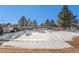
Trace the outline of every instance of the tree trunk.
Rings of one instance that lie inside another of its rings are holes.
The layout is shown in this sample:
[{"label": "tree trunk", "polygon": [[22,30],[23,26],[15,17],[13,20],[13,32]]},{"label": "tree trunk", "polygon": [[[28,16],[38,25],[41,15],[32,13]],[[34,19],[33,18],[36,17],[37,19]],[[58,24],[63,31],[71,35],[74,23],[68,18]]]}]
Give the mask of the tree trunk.
[{"label": "tree trunk", "polygon": [[69,32],[71,30],[71,26],[69,25],[68,29],[69,27]]}]

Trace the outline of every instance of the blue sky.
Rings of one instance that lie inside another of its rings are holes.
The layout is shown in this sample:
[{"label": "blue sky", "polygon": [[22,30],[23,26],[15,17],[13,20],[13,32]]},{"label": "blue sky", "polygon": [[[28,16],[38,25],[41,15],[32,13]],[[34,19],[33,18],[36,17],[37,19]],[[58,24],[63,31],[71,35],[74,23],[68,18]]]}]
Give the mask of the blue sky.
[{"label": "blue sky", "polygon": [[[62,5],[0,5],[0,23],[7,23],[11,22],[12,23],[17,23],[21,16],[25,16],[27,19],[36,20],[37,20],[38,23],[44,22],[46,19],[50,19],[51,20],[52,19],[56,21],[57,19],[58,21],[57,16],[59,12],[60,10],[61,12]],[[78,16],[77,18],[79,18],[79,7],[78,5],[73,6],[72,4],[72,6],[68,6],[69,8],[73,13],[73,14]]]}]

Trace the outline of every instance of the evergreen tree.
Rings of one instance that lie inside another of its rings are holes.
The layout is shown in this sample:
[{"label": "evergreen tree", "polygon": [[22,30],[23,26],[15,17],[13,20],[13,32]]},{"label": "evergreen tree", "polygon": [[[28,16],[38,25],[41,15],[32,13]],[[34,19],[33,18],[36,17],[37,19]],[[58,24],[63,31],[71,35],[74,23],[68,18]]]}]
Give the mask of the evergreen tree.
[{"label": "evergreen tree", "polygon": [[47,29],[48,27],[49,29],[50,23],[49,19],[47,19],[44,24],[44,25]]},{"label": "evergreen tree", "polygon": [[34,21],[30,21],[30,26],[31,24],[32,28],[36,28],[37,29],[38,24],[36,20],[32,20]]},{"label": "evergreen tree", "polygon": [[31,26],[31,21],[32,20],[28,19],[27,24],[27,26]]},{"label": "evergreen tree", "polygon": [[73,14],[68,8],[68,6],[64,5],[61,11],[58,16],[59,20],[59,22],[58,22],[60,25],[64,30],[68,28],[69,28],[69,31],[71,27],[72,27],[75,20],[75,16]]},{"label": "evergreen tree", "polygon": [[25,16],[22,16],[18,23],[20,26],[21,27],[26,27],[27,25],[27,18],[26,20]]},{"label": "evergreen tree", "polygon": [[11,23],[7,23],[6,25],[11,25]]},{"label": "evergreen tree", "polygon": [[37,21],[35,19],[33,22],[33,27],[37,29]]},{"label": "evergreen tree", "polygon": [[55,27],[56,25],[54,20],[51,20],[50,23],[50,27]]},{"label": "evergreen tree", "polygon": [[78,16],[74,16],[73,19],[73,23],[72,24],[73,26],[77,26],[78,24],[78,19],[75,18]]},{"label": "evergreen tree", "polygon": [[37,26],[37,21],[35,19],[33,22],[34,26]]},{"label": "evergreen tree", "polygon": [[41,29],[44,25],[42,22],[40,25]]}]

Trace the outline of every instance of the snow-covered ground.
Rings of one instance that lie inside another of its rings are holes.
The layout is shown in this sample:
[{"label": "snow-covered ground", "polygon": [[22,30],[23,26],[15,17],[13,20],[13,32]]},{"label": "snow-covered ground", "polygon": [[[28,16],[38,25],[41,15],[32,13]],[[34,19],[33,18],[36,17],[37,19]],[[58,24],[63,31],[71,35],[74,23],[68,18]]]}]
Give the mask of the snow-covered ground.
[{"label": "snow-covered ground", "polygon": [[18,32],[14,33],[16,32],[12,33],[10,33],[0,36],[0,40],[11,40],[20,36],[24,34],[24,32],[22,31]]},{"label": "snow-covered ground", "polygon": [[[17,47],[22,48],[47,48],[51,49],[51,48],[55,49],[59,49],[64,48],[73,47],[71,45],[66,42],[67,41],[73,40],[71,39],[75,36],[79,36],[79,34],[78,33],[63,31],[56,31],[44,30],[46,31],[42,30],[44,31],[28,31],[24,33],[26,34],[22,34],[20,37],[16,38],[15,37],[12,41],[12,38],[10,39],[11,41],[3,43],[2,46],[9,47],[14,47],[19,48]],[[15,36],[18,35],[17,33]]]},{"label": "snow-covered ground", "polygon": [[23,30],[22,32],[21,30],[20,32],[8,33],[4,35],[0,36],[0,44],[1,44],[14,39],[19,37],[20,36],[24,34]]}]

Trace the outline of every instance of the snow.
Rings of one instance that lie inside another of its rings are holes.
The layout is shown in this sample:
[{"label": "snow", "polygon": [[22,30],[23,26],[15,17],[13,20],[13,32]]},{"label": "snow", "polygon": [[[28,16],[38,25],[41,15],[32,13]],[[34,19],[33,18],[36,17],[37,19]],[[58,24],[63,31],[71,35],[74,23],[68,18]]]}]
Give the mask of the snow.
[{"label": "snow", "polygon": [[11,40],[24,34],[24,32],[22,31],[15,33],[10,33],[0,36],[0,40]]},{"label": "snow", "polygon": [[60,41],[54,40],[52,41],[11,41],[4,44],[2,45],[5,47],[11,47],[24,48],[46,48],[51,49],[54,48],[52,49],[57,48],[55,49],[66,48],[70,47],[72,46],[68,44],[63,41]]},{"label": "snow", "polygon": [[26,34],[25,34],[20,37],[14,40],[20,40],[33,41],[49,41],[50,40],[48,35],[50,34],[48,33],[42,33],[34,32],[36,33],[33,32],[30,36],[26,36]]},{"label": "snow", "polygon": [[[30,31],[27,32],[21,36],[11,41],[3,43],[2,46],[5,46],[8,47],[6,46],[13,47],[19,48],[17,47],[22,48],[47,48],[51,49],[49,48],[58,49],[64,48],[73,47],[71,45],[66,42],[67,41],[73,40],[71,39],[75,36],[79,36],[79,34],[74,32],[60,31],[52,31],[50,32],[45,30],[45,33],[40,32],[36,31],[35,33],[35,31],[29,32]],[[30,32],[30,35],[27,35],[27,33],[29,34]]]},{"label": "snow", "polygon": [[42,41],[40,40],[44,41],[55,40],[61,40],[68,41],[72,40],[72,37],[77,36],[79,36],[79,34],[72,32],[60,31],[55,31],[50,33],[48,32],[44,33],[34,32],[29,36],[25,36],[27,35],[25,34],[20,37],[14,40],[20,40],[33,41]]},{"label": "snow", "polygon": [[79,34],[77,33],[64,31],[57,31],[53,32],[50,36],[53,40],[61,40],[68,41],[73,40],[71,39],[75,36],[79,36]]}]

